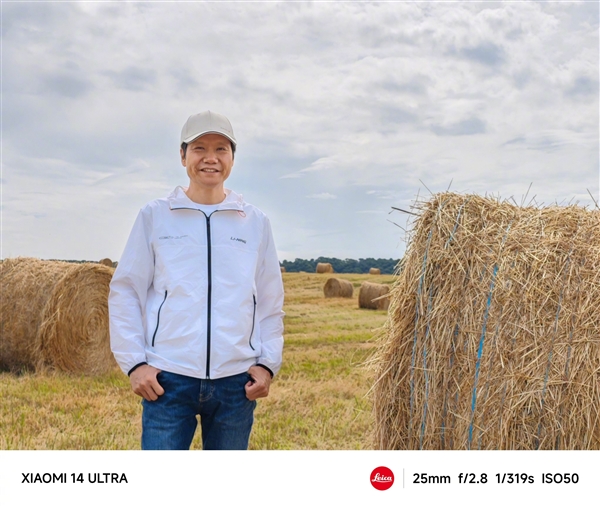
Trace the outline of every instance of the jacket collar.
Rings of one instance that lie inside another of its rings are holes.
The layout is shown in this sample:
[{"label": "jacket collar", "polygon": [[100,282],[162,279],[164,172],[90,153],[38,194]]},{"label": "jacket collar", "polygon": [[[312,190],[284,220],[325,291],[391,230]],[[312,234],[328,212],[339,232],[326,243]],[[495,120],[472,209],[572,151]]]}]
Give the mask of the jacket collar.
[{"label": "jacket collar", "polygon": [[[167,198],[171,210],[184,208],[187,209],[200,209],[201,205],[194,202],[188,198],[185,192],[186,187],[178,186],[169,194]],[[243,211],[243,207],[244,203],[242,195],[235,192],[229,189],[224,189],[226,197],[221,203],[217,205],[216,210],[234,210]]]}]

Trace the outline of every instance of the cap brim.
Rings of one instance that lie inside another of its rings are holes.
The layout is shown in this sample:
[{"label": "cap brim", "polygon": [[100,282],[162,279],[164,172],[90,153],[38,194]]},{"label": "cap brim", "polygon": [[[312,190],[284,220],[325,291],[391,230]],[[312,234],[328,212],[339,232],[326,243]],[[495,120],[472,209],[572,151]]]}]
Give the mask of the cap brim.
[{"label": "cap brim", "polygon": [[226,138],[231,141],[234,145],[238,145],[235,139],[223,132],[219,131],[207,131],[197,135],[196,135],[190,138],[184,139],[183,138],[182,143],[184,143],[188,144],[201,137],[208,134],[217,134],[222,136]]}]

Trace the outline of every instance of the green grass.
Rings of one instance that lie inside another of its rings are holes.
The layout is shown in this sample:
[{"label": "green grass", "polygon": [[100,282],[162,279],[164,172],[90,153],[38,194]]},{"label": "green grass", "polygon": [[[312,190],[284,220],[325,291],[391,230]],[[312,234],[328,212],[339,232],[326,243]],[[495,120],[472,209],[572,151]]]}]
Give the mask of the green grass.
[{"label": "green grass", "polygon": [[[332,275],[351,281],[356,288],[353,299],[324,299],[322,287],[331,274],[285,273],[285,341],[283,366],[272,385],[269,397],[258,401],[250,444],[250,449],[369,449],[373,420],[370,402],[366,396],[372,382],[364,363],[374,350],[373,332],[382,326],[387,316],[386,312],[359,309],[357,302],[358,288],[363,280],[390,284],[394,278],[390,275],[373,276],[354,274],[336,274]],[[139,449],[141,429],[141,399],[131,392],[128,378],[118,371],[98,377],[75,376],[62,373],[39,374],[27,373],[18,376],[7,373],[0,373],[2,400],[0,404],[0,449]],[[202,448],[199,429],[191,448]]]}]

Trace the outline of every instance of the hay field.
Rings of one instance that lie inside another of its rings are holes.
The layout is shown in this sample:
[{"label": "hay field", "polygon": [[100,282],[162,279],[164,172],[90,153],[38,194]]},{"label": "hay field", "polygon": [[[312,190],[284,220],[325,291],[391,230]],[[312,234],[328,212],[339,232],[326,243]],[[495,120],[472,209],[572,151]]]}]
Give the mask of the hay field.
[{"label": "hay field", "polygon": [[[270,397],[260,400],[255,415],[256,420],[250,442],[250,449],[370,449],[373,418],[371,403],[365,396],[372,383],[371,373],[362,365],[374,350],[374,330],[383,326],[388,312],[358,309],[358,289],[363,281],[391,284],[395,278],[391,275],[335,274],[337,278],[346,279],[354,285],[353,298],[324,298],[323,287],[330,274],[302,273],[283,273],[286,301],[284,365],[272,386]],[[141,407],[139,398],[130,391],[128,378],[118,370],[95,377],[57,373],[15,375],[7,372],[0,373],[2,400],[0,404],[0,449],[138,449],[141,430]],[[201,449],[199,429],[191,448]]]}]

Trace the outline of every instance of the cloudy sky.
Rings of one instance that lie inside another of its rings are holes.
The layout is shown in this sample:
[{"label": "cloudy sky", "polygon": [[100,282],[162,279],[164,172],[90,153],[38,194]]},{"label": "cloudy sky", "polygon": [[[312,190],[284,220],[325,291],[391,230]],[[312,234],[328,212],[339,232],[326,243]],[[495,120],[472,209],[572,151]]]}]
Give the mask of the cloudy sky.
[{"label": "cloudy sky", "polygon": [[492,194],[521,201],[527,190],[537,203],[571,202],[589,206],[599,193],[599,3],[595,0],[584,2],[184,2],[2,2],[2,256],[100,260],[103,256],[118,259],[140,206],[188,182],[178,156],[179,132],[188,115],[209,109],[229,116],[239,141],[229,186],[271,217],[280,259],[332,257],[402,257],[405,246],[406,215],[391,211],[391,206],[408,209],[416,196],[450,189],[463,193]]}]

